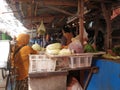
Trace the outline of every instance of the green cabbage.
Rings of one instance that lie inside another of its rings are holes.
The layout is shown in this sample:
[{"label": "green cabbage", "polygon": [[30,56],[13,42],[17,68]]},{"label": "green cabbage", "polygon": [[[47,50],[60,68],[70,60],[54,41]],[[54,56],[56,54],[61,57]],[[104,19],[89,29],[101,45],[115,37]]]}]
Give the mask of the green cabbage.
[{"label": "green cabbage", "polygon": [[95,50],[91,44],[86,44],[84,47],[84,52],[95,52]]},{"label": "green cabbage", "polygon": [[57,49],[61,49],[62,45],[59,43],[52,43],[54,44],[49,44],[46,48],[46,49],[51,50]]},{"label": "green cabbage", "polygon": [[58,55],[58,54],[60,50],[61,49],[57,49],[51,50],[46,49],[46,53],[52,55]]},{"label": "green cabbage", "polygon": [[59,53],[59,55],[70,55],[71,53],[70,49],[61,49]]},{"label": "green cabbage", "polygon": [[32,45],[32,48],[37,51],[40,51],[41,50],[41,46],[38,44],[36,43]]}]

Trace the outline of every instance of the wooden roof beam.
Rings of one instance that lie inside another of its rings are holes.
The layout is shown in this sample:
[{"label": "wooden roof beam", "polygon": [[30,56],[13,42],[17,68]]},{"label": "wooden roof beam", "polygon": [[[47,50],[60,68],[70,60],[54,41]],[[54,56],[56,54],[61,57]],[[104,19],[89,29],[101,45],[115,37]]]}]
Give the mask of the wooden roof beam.
[{"label": "wooden roof beam", "polygon": [[59,12],[69,16],[74,16],[78,17],[78,15],[76,14],[71,13],[62,9],[57,8],[52,6],[45,6],[47,5],[43,6],[43,7],[47,7],[48,8]]},{"label": "wooden roof beam", "polygon": [[43,19],[44,23],[48,23],[53,22],[51,21],[55,18],[52,16],[45,17],[47,16],[43,17],[31,17],[23,18],[24,22],[25,21],[31,20],[33,22],[31,23],[36,22],[41,22]]},{"label": "wooden roof beam", "polygon": [[111,3],[115,0],[103,0],[105,1],[97,0],[87,0],[90,2],[91,1],[96,2],[107,3]]},{"label": "wooden roof beam", "polygon": [[64,6],[70,6],[77,7],[77,3],[75,2],[66,1],[62,1],[58,0],[59,1],[53,0],[48,1],[50,0],[43,0],[41,1],[39,0],[35,1],[43,4],[46,5],[54,5],[59,6],[57,5]]},{"label": "wooden roof beam", "polygon": [[15,2],[32,2],[34,0],[12,0]]},{"label": "wooden roof beam", "polygon": [[115,2],[112,6],[114,7],[111,9],[120,8],[120,2],[116,3]]},{"label": "wooden roof beam", "polygon": [[75,2],[65,1],[56,0],[58,1],[54,0],[34,0],[36,1],[32,0],[15,0],[15,2],[21,2],[25,3],[29,2],[33,2],[33,1],[40,4],[45,5],[57,5],[66,6],[70,6],[77,7],[77,2],[73,1]]},{"label": "wooden roof beam", "polygon": [[45,23],[51,23],[53,20],[54,19],[57,17],[58,18],[63,18],[65,17],[61,15],[55,16],[45,15],[43,16],[35,17],[31,17],[23,18],[23,20],[28,20],[26,21],[31,20],[33,21],[31,22],[40,22],[42,19],[44,22]]}]

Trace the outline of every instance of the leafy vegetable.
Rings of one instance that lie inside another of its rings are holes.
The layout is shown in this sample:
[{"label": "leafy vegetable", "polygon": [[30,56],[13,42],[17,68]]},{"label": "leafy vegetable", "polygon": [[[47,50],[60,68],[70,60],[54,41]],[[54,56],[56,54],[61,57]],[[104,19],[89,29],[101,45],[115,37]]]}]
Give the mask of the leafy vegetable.
[{"label": "leafy vegetable", "polygon": [[117,55],[120,56],[120,47],[115,47],[111,50]]},{"label": "leafy vegetable", "polygon": [[86,44],[84,47],[84,52],[95,52],[96,51],[91,44]]},{"label": "leafy vegetable", "polygon": [[59,55],[71,55],[71,53],[70,49],[61,49],[59,53]]},{"label": "leafy vegetable", "polygon": [[50,50],[57,49],[61,49],[62,47],[60,43],[52,43],[54,44],[49,44],[46,48]]},{"label": "leafy vegetable", "polygon": [[32,48],[37,51],[40,51],[41,49],[41,48],[39,44],[36,43],[32,45]]}]

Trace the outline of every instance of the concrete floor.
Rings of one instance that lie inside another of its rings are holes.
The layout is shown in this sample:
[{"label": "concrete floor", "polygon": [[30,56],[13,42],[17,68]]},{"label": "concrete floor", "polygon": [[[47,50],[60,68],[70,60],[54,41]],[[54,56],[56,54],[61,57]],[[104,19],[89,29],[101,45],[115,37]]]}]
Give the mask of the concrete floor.
[{"label": "concrete floor", "polygon": [[6,83],[6,79],[3,80],[2,75],[2,70],[0,68],[0,90],[5,90]]}]

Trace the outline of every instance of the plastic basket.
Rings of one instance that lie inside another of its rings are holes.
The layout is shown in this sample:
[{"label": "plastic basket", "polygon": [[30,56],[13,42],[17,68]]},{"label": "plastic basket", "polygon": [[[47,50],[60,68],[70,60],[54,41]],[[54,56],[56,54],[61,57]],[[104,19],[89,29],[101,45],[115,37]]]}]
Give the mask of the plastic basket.
[{"label": "plastic basket", "polygon": [[71,68],[84,67],[90,67],[92,62],[92,55],[89,55],[85,56],[87,55],[84,55],[80,56],[72,56],[70,57],[69,66]]},{"label": "plastic basket", "polygon": [[56,65],[56,60],[49,58],[45,55],[29,55],[30,64],[29,69],[29,73],[36,72],[48,72],[55,71]]}]

